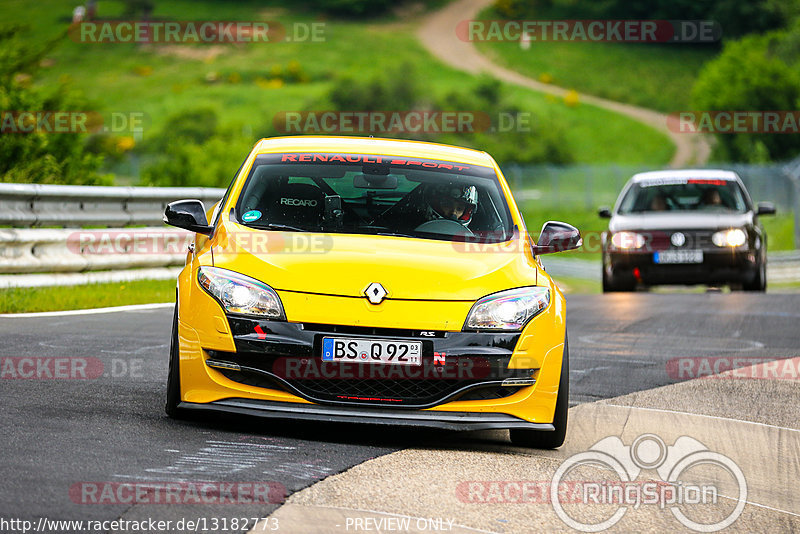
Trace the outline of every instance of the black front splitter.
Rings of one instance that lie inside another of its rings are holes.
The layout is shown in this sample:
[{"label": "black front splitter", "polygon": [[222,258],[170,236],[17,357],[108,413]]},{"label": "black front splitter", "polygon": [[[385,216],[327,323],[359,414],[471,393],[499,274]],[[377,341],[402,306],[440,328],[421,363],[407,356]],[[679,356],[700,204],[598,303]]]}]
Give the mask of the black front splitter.
[{"label": "black front splitter", "polygon": [[499,429],[525,429],[543,431],[554,431],[554,425],[547,423],[532,423],[511,415],[496,413],[392,410],[375,408],[328,406],[234,398],[203,404],[197,403],[181,402],[178,407],[186,410],[230,413],[269,418],[338,423],[350,423],[421,427],[460,431]]}]

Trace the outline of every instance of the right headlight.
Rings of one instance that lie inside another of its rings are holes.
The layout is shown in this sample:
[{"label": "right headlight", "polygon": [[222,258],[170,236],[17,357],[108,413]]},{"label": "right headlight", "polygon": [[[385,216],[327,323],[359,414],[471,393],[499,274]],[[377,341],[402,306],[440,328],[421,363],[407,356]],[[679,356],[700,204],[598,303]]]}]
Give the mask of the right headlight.
[{"label": "right headlight", "polygon": [[202,288],[223,305],[225,312],[257,316],[269,319],[280,320],[285,320],[285,316],[280,299],[275,291],[267,285],[257,280],[229,270],[203,266],[198,271],[198,282]]},{"label": "right headlight", "polygon": [[484,297],[474,304],[467,317],[464,329],[471,330],[496,330],[519,331],[527,324],[529,320],[546,308],[550,301],[550,290],[545,287],[533,286],[504,291]]}]

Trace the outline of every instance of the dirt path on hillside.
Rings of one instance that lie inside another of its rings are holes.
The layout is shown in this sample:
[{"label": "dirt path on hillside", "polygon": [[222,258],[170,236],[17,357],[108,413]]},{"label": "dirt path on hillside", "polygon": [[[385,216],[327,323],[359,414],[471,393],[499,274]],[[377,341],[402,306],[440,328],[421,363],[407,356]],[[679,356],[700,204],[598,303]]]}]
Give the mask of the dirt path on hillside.
[{"label": "dirt path on hillside", "polygon": [[[537,91],[562,97],[567,94],[568,89],[543,83],[496,64],[480,53],[472,43],[460,40],[456,33],[456,27],[459,22],[475,18],[479,12],[490,4],[493,0],[457,0],[438,11],[428,15],[418,31],[418,37],[424,46],[436,57],[445,63],[460,70],[475,74],[486,72],[501,80]],[[668,135],[677,148],[670,163],[670,167],[685,167],[691,165],[704,165],[710,154],[710,146],[706,138],[697,134],[681,134],[671,131],[667,126],[667,115],[659,112],[590,95],[579,93],[579,101],[625,115]]]}]

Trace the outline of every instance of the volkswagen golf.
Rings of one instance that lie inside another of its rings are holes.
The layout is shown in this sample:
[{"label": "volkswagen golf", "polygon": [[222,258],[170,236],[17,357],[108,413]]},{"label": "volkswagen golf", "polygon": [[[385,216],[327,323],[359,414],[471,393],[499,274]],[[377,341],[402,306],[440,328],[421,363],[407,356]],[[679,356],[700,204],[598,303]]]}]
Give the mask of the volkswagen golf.
[{"label": "volkswagen golf", "polygon": [[763,292],[766,288],[766,265],[767,235],[759,220],[759,216],[775,214],[775,206],[769,202],[761,202],[755,207],[738,174],[730,171],[688,169],[639,173],[633,176],[620,195],[615,209],[601,208],[598,215],[610,219],[607,232],[602,233],[603,263],[602,282],[603,292],[632,291],[637,288],[665,284],[693,284],[728,285],[732,288]]}]

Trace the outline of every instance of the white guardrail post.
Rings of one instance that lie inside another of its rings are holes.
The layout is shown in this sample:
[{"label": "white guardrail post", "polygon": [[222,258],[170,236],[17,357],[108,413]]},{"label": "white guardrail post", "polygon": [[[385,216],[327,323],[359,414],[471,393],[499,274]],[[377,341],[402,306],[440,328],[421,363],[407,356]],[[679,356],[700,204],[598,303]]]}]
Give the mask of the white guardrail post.
[{"label": "white guardrail post", "polygon": [[215,188],[177,188],[66,186],[35,184],[0,184],[0,288],[52,285],[67,285],[99,281],[117,281],[147,278],[166,278],[174,276],[176,269],[163,269],[167,267],[183,265],[187,245],[194,238],[192,233],[165,226],[162,221],[164,209],[169,202],[181,199],[200,199],[208,208],[222,197],[224,190]]}]

